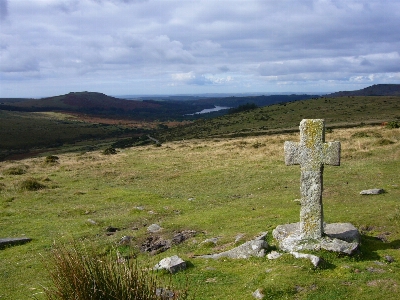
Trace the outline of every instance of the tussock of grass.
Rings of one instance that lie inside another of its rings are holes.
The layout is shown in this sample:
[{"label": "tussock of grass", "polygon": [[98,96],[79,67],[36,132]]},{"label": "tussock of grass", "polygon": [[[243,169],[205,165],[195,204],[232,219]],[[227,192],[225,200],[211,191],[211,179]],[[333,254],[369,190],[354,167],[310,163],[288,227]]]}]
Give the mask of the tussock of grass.
[{"label": "tussock of grass", "polygon": [[[95,300],[108,299],[128,300],[133,299],[151,300],[170,299],[187,299],[187,290],[179,291],[171,287],[166,288],[161,285],[156,276],[151,270],[140,268],[136,260],[127,260],[117,255],[98,255],[93,249],[81,248],[74,244],[74,246],[57,246],[52,250],[50,260],[47,265],[52,280],[53,286],[45,289],[46,300],[84,300],[91,299]],[[163,297],[167,295],[172,297]]]}]

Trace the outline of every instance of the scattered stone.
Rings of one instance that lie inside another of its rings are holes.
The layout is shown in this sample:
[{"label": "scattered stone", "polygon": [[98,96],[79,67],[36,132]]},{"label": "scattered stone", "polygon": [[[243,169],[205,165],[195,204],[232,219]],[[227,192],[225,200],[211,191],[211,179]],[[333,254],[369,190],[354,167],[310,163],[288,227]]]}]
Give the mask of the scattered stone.
[{"label": "scattered stone", "polygon": [[276,251],[274,251],[270,252],[267,256],[267,258],[271,260],[276,259],[282,256],[282,254]]},{"label": "scattered stone", "polygon": [[143,206],[138,206],[134,207],[134,208],[141,211],[145,209],[144,208]]},{"label": "scattered stone", "polygon": [[192,197],[187,199],[189,200],[187,201],[194,201],[196,199]]},{"label": "scattered stone", "polygon": [[388,232],[384,232],[386,233],[382,233],[376,236],[376,238],[380,240],[385,243],[389,242],[388,241],[388,236],[391,234]]},{"label": "scattered stone", "polygon": [[384,193],[384,189],[380,189],[374,188],[376,189],[370,189],[361,191],[360,194],[361,195],[375,195]]},{"label": "scattered stone", "polygon": [[242,234],[238,234],[235,238],[235,243],[237,243],[246,235]]},{"label": "scattered stone", "polygon": [[215,244],[216,246],[219,239],[218,237],[214,237],[214,238],[207,239],[200,243],[202,244],[206,244],[215,246]]},{"label": "scattered stone", "polygon": [[367,267],[366,270],[371,273],[383,273],[386,272],[382,269],[370,267]]},{"label": "scattered stone", "polygon": [[312,264],[316,267],[322,262],[322,259],[319,257],[314,255],[301,253],[297,252],[289,252],[296,258],[305,258],[310,260]]},{"label": "scattered stone", "polygon": [[257,289],[256,291],[252,293],[252,296],[257,299],[263,299],[265,296],[263,292],[263,289]]},{"label": "scattered stone", "polygon": [[385,257],[384,257],[387,262],[390,263],[394,262],[395,261],[393,257],[389,255],[385,255]]},{"label": "scattered stone", "polygon": [[133,238],[134,237],[128,236],[123,236],[119,242],[120,245],[129,245],[131,242]]},{"label": "scattered stone", "polygon": [[323,208],[322,203],[323,171],[324,165],[340,166],[340,142],[325,142],[325,127],[324,120],[320,119],[303,119],[300,124],[300,143],[286,141],[284,145],[285,157],[285,161],[286,165],[292,165],[299,164],[301,168],[301,187],[300,185],[301,197],[300,222],[291,224],[279,225],[273,232],[274,238],[278,240],[280,249],[289,252],[294,252],[304,250],[318,250],[323,249],[347,254],[351,254],[358,248],[360,239],[358,231],[353,225],[346,223],[325,224],[323,221]]},{"label": "scattered stone", "polygon": [[153,233],[155,233],[160,231],[163,229],[157,224],[150,224],[152,225],[148,226],[147,231]]},{"label": "scattered stone", "polygon": [[159,263],[155,265],[154,270],[157,270],[164,269],[168,271],[172,274],[173,274],[181,270],[185,270],[186,268],[186,262],[176,255],[175,256],[169,257],[162,259]]},{"label": "scattered stone", "polygon": [[159,236],[149,236],[141,246],[141,248],[140,248],[142,252],[149,252],[154,255],[155,254],[163,252],[167,250],[171,247],[171,242],[170,240],[166,240]]},{"label": "scattered stone", "polygon": [[192,230],[186,230],[179,232],[174,235],[171,241],[171,243],[175,245],[179,244],[192,237],[194,237],[197,233],[196,231]]},{"label": "scattered stone", "polygon": [[0,238],[0,249],[3,249],[9,246],[21,245],[29,242],[33,240],[30,238],[24,237],[22,238]]},{"label": "scattered stone", "polygon": [[157,288],[156,291],[156,296],[160,297],[157,299],[174,299],[175,297],[175,293],[173,291],[163,288]]},{"label": "scattered stone", "polygon": [[86,220],[91,224],[94,225],[98,224],[97,223],[97,222],[91,219]]},{"label": "scattered stone", "polygon": [[265,232],[253,240],[247,242],[235,248],[221,253],[209,255],[202,255],[197,257],[201,258],[205,258],[218,259],[224,257],[235,259],[246,259],[250,257],[264,257],[268,246],[267,242],[265,240],[267,233]]}]

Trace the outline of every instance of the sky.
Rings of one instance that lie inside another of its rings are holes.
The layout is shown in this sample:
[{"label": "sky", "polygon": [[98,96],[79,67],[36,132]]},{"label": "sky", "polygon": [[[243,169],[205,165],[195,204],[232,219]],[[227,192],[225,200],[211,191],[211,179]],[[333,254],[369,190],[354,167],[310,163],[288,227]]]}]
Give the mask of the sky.
[{"label": "sky", "polygon": [[29,97],[36,98],[82,91],[100,92],[110,95],[136,95],[221,93],[328,92],[359,89],[378,83],[400,83],[400,0],[179,0],[0,0],[0,97]]}]

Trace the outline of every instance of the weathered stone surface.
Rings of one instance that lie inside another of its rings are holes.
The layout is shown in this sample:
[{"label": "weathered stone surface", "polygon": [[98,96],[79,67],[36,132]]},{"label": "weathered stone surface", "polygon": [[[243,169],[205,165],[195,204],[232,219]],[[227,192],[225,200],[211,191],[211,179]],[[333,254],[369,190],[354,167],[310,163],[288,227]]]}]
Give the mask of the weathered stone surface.
[{"label": "weathered stone surface", "polygon": [[151,254],[155,254],[166,251],[167,250],[171,247],[171,241],[163,238],[159,236],[149,236],[142,244],[140,248],[142,252],[150,252]]},{"label": "weathered stone surface", "polygon": [[265,232],[253,240],[247,242],[235,248],[221,253],[208,255],[197,256],[201,258],[206,258],[217,259],[222,257],[226,257],[236,259],[245,259],[251,257],[264,257],[268,248],[268,244],[265,240],[267,233]]},{"label": "weathered stone surface", "polygon": [[263,299],[265,296],[262,289],[257,289],[256,291],[252,293],[252,296],[257,299]]},{"label": "weathered stone surface", "polygon": [[325,143],[325,129],[324,120],[320,119],[306,119],[301,121],[300,126],[300,142],[296,143],[287,141],[284,145],[286,165],[300,164],[301,170],[300,190],[302,196],[300,202],[301,206],[299,223],[287,224],[278,226],[273,232],[274,238],[278,240],[279,246],[281,250],[289,252],[305,250],[318,250],[322,249],[349,254],[351,254],[358,248],[359,242],[359,234],[357,230],[353,225],[346,223],[325,224],[323,221],[323,207],[322,203],[323,171],[324,165],[332,165],[336,166],[340,165],[340,142],[334,142]]},{"label": "weathered stone surface", "polygon": [[120,239],[119,244],[122,245],[129,245],[131,242],[133,238],[132,236],[124,236]]},{"label": "weathered stone surface", "polygon": [[376,188],[374,189],[370,189],[361,191],[360,194],[361,195],[375,195],[384,193],[384,191],[385,190]]},{"label": "weathered stone surface", "polygon": [[8,247],[8,246],[21,245],[29,242],[33,240],[30,238],[24,237],[22,238],[0,238],[0,249],[2,249]]},{"label": "weathered stone surface", "polygon": [[271,251],[267,256],[267,258],[271,260],[276,259],[282,256],[282,254],[276,251]]},{"label": "weathered stone surface", "polygon": [[323,236],[323,219],[322,190],[323,164],[340,166],[340,142],[335,142],[325,143],[325,138],[324,133],[325,129],[324,120],[320,119],[303,119],[300,124],[300,143],[286,141],[284,145],[285,159],[286,165],[300,164],[301,168],[301,185],[300,189],[301,193],[300,229],[302,237],[306,239],[316,239]]},{"label": "weathered stone surface", "polygon": [[301,253],[297,252],[289,252],[296,258],[302,258],[309,259],[314,266],[317,267],[322,261],[323,260],[319,257],[314,255]]},{"label": "weathered stone surface", "polygon": [[160,231],[163,229],[157,224],[150,224],[152,225],[148,226],[147,231],[153,233],[155,233]]},{"label": "weathered stone surface", "polygon": [[165,258],[161,260],[158,264],[155,265],[154,270],[157,270],[164,269],[168,271],[173,274],[181,270],[185,270],[186,268],[186,262],[176,255],[173,255],[175,256]]},{"label": "weathered stone surface", "polygon": [[300,223],[292,223],[290,224],[280,225],[272,231],[273,237],[278,241],[280,250],[288,252],[307,250],[317,251],[323,249],[329,251],[347,254],[353,254],[358,248],[360,241],[360,236],[358,231],[351,223],[339,223],[325,224],[324,230],[326,235],[318,239],[304,239],[300,232]]},{"label": "weathered stone surface", "polygon": [[183,231],[177,232],[173,237],[171,241],[172,244],[179,244],[190,238],[195,236],[197,233],[196,231],[192,230],[185,230]]},{"label": "weathered stone surface", "polygon": [[219,239],[218,237],[213,237],[215,238],[210,238],[205,240],[202,242],[200,243],[203,244],[210,244],[215,246],[217,243]]}]

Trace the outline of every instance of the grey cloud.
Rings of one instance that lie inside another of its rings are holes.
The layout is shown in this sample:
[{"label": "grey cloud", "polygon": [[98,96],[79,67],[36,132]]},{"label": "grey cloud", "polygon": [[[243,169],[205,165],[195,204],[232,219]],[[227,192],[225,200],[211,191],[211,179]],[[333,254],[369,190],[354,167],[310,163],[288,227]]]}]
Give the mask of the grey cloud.
[{"label": "grey cloud", "polygon": [[6,0],[0,0],[0,20],[5,20],[7,18],[8,14],[8,1]]}]

